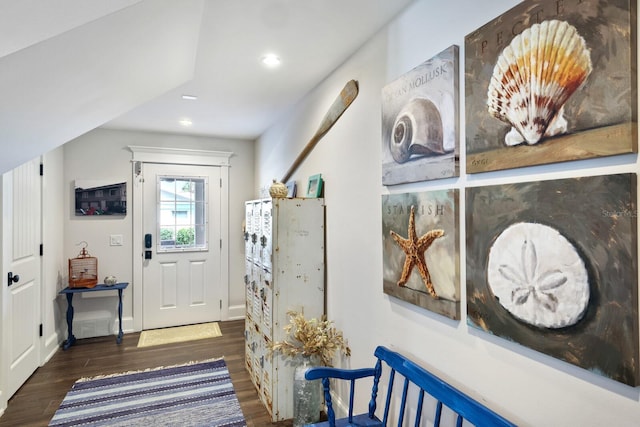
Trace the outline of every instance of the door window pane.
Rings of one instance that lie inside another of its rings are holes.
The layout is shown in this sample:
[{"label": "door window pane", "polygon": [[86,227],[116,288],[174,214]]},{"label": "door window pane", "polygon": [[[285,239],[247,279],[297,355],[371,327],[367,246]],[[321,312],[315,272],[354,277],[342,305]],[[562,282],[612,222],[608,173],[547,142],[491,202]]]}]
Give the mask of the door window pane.
[{"label": "door window pane", "polygon": [[207,217],[208,200],[206,199],[208,182],[206,177],[192,177],[158,176],[158,231],[156,240],[158,243],[158,252],[195,251],[208,250]]}]

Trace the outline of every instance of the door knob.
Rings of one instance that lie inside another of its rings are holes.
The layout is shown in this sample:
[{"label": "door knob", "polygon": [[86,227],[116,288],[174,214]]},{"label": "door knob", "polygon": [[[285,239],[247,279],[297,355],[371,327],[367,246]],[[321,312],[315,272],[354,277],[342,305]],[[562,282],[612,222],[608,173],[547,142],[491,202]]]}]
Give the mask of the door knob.
[{"label": "door knob", "polygon": [[8,274],[8,286],[10,286],[13,284],[18,282],[19,280],[19,275],[13,275],[12,271],[11,273],[10,271]]}]

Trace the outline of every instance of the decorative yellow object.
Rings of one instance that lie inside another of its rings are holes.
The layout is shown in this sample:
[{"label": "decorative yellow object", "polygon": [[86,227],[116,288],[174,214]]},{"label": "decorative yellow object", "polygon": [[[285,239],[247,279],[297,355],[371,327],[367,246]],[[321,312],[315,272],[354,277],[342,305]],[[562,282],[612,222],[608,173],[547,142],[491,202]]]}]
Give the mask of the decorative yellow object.
[{"label": "decorative yellow object", "polygon": [[274,179],[272,184],[270,187],[269,192],[271,197],[274,198],[286,198],[288,193],[288,190],[285,184],[278,182]]},{"label": "decorative yellow object", "polygon": [[286,340],[274,342],[271,346],[270,350],[275,353],[280,353],[285,356],[290,357],[300,356],[309,357],[318,357],[324,366],[332,366],[331,362],[336,351],[341,351],[345,356],[350,356],[351,351],[342,333],[333,326],[333,322],[326,320],[325,315],[321,320],[313,318],[309,320],[305,319],[303,314],[295,311],[289,311],[290,323],[283,328],[288,337]]}]

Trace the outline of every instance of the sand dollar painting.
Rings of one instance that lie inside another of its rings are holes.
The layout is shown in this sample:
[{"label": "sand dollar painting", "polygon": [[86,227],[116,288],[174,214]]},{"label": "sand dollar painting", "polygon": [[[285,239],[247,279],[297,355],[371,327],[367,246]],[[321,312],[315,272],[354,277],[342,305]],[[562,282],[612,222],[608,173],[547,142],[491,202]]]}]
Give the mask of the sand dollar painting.
[{"label": "sand dollar painting", "polygon": [[575,247],[554,228],[541,224],[522,222],[511,225],[500,234],[489,250],[489,258],[487,271],[489,288],[506,310],[521,321],[534,326],[544,328],[560,328],[576,324],[582,317],[587,307],[590,295],[587,270],[583,261]]},{"label": "sand dollar painting", "polygon": [[634,386],[639,384],[638,278],[637,199],[637,174],[620,174],[473,187],[465,189],[467,322],[474,327],[623,383]]}]

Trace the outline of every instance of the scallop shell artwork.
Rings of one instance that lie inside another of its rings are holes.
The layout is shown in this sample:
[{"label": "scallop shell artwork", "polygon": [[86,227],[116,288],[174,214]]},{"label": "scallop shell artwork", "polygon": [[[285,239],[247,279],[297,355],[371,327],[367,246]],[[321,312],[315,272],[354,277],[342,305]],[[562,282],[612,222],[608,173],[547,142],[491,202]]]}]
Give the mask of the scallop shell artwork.
[{"label": "scallop shell artwork", "polygon": [[511,225],[500,234],[490,249],[487,273],[489,287],[500,304],[512,315],[526,323],[537,327],[555,329],[574,325],[583,317],[590,299],[590,290],[587,270],[581,257],[573,244],[554,228],[536,223],[521,222]]},{"label": "scallop shell artwork", "polygon": [[392,133],[390,141],[390,149],[393,159],[399,163],[405,163],[414,155],[444,154],[442,118],[438,109],[433,102],[424,98],[416,98],[407,103],[398,114],[392,128]]},{"label": "scallop shell artwork", "polygon": [[542,138],[567,133],[567,122],[563,115],[564,105],[574,92],[582,86],[592,70],[590,52],[583,37],[579,35],[575,27],[564,21],[550,20],[531,26],[515,37],[500,55],[495,65],[487,93],[487,103],[489,114],[511,125],[513,129],[505,136],[505,145],[512,146],[525,142],[530,145],[540,142]]}]

